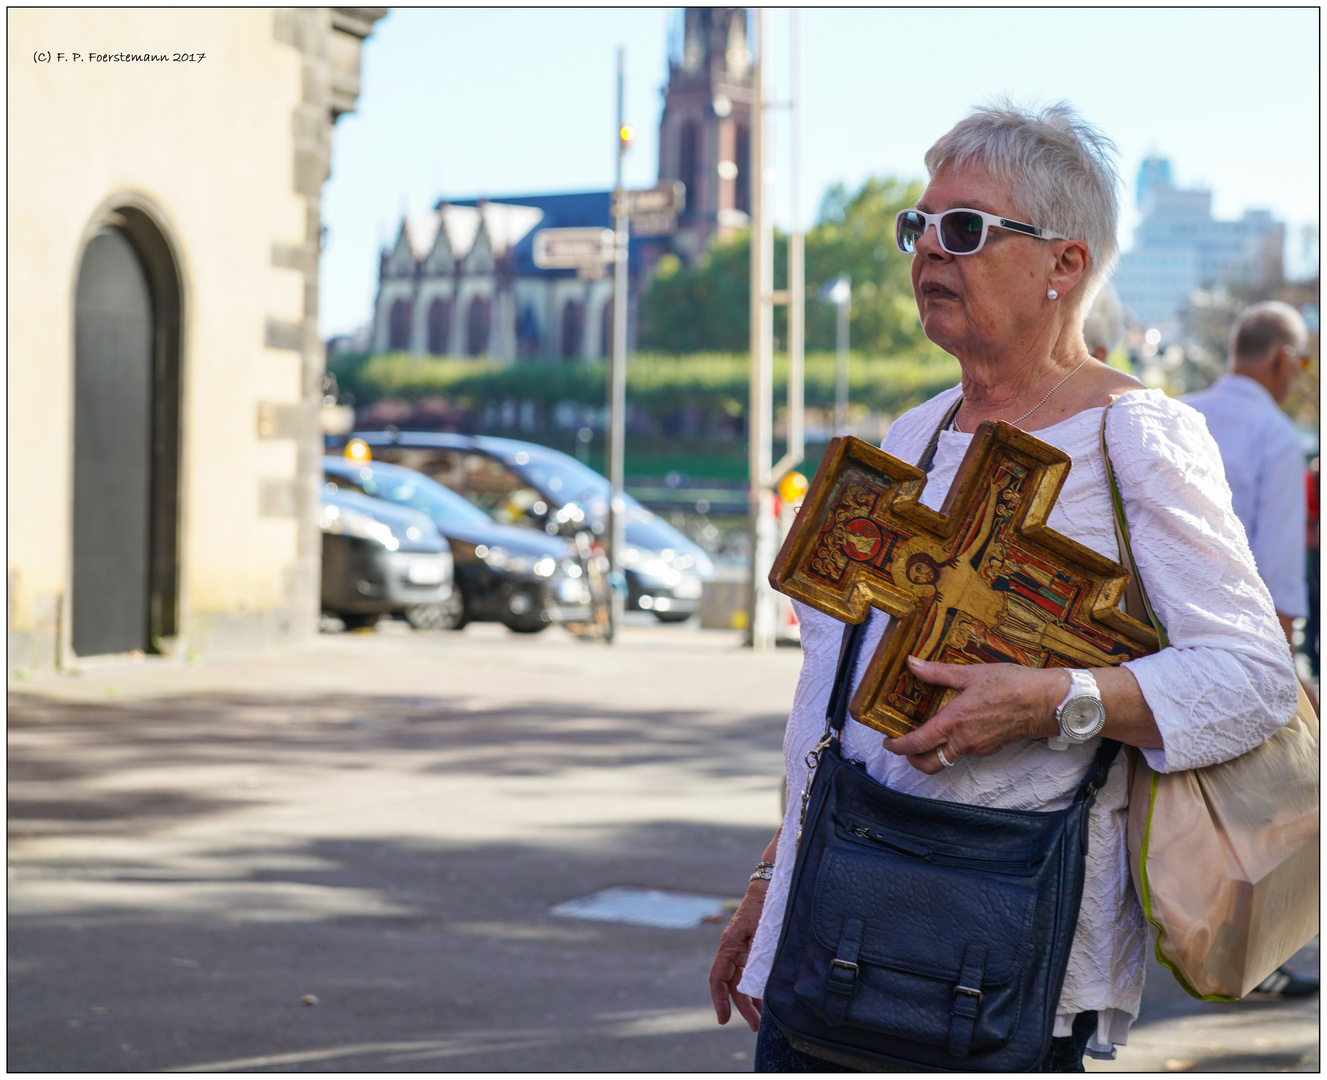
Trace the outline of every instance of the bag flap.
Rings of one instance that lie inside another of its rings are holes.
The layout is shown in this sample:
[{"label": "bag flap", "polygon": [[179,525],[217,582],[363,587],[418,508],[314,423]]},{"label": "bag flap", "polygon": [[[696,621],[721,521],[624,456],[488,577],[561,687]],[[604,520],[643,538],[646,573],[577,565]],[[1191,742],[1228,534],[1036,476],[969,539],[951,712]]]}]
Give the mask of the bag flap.
[{"label": "bag flap", "polygon": [[846,918],[855,915],[866,922],[857,961],[957,983],[968,944],[984,944],[988,951],[983,985],[999,985],[1014,978],[1029,955],[1037,895],[1027,879],[962,870],[843,844],[827,850],[817,875],[812,922],[817,942],[832,952],[838,948]]}]

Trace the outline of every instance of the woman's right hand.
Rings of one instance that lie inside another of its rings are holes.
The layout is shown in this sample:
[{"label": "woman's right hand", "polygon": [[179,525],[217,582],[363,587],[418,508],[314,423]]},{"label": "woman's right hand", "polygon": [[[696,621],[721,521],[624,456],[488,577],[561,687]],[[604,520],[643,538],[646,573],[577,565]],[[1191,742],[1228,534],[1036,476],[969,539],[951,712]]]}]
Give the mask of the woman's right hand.
[{"label": "woman's right hand", "polygon": [[748,997],[737,989],[758,923],[769,884],[767,880],[758,879],[751,882],[739,906],[724,930],[709,975],[709,982],[713,1004],[719,1024],[727,1024],[734,1004],[753,1032],[758,1031],[762,1007],[761,999]]}]

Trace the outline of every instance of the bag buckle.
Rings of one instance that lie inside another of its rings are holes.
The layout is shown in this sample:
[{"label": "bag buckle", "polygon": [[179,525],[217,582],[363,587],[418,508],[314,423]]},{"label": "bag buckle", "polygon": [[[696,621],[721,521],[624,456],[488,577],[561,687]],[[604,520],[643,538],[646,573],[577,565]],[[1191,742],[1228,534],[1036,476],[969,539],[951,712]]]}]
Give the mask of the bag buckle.
[{"label": "bag buckle", "polygon": [[853,980],[859,975],[859,968],[856,963],[844,960],[836,957],[831,962],[831,969],[837,967],[842,968],[848,971]]},{"label": "bag buckle", "polygon": [[954,992],[956,998],[960,994],[968,995],[975,998],[975,1003],[979,1005],[983,998],[983,994],[981,990],[961,985],[957,985]]}]

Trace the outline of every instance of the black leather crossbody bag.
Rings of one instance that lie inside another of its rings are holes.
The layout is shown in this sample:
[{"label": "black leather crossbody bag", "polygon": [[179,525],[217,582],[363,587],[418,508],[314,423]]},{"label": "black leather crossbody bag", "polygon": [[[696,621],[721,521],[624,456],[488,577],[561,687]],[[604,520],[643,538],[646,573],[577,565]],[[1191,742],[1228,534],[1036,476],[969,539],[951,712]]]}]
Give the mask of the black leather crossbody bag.
[{"label": "black leather crossbody bag", "polygon": [[1088,812],[1121,745],[1105,739],[1068,807],[1050,812],[1019,811],[929,799],[894,790],[868,776],[863,763],[843,758],[840,741],[865,622],[847,628],[822,740],[808,756],[809,775],[802,799],[802,826],[780,940],[763,1003],[796,1050],[862,1070],[1025,1071],[1038,1066],[1048,1049],[1084,888]]},{"label": "black leather crossbody bag", "polygon": [[1064,810],[1045,812],[1010,810],[928,799],[893,790],[870,777],[861,763],[843,758],[840,741],[863,624],[848,628],[824,739],[807,759],[814,772],[804,796],[803,822],[780,941],[766,989],[765,1006],[797,1050],[858,1069],[901,1069],[1025,1071],[1037,1067],[1048,1049],[1082,896],[1087,842],[1087,813],[1121,744],[1105,739],[1072,801]]}]

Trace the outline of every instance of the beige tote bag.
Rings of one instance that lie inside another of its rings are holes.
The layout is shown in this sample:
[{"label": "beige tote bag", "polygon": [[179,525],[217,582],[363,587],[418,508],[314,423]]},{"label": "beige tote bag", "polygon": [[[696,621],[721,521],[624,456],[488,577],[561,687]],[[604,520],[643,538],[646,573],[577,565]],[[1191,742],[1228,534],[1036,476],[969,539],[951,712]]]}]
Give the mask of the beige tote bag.
[{"label": "beige tote bag", "polygon": [[[1155,930],[1156,957],[1191,995],[1204,1000],[1235,1000],[1246,995],[1319,932],[1319,724],[1302,686],[1297,710],[1290,722],[1255,749],[1230,761],[1193,770],[1161,774],[1149,769],[1138,750],[1130,748],[1128,844],[1133,882],[1146,918]],[[1132,574],[1127,605],[1146,612],[1164,649],[1168,639],[1148,600],[1130,550],[1127,523],[1105,441],[1105,414],[1103,410],[1101,441],[1123,559]]]}]

